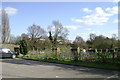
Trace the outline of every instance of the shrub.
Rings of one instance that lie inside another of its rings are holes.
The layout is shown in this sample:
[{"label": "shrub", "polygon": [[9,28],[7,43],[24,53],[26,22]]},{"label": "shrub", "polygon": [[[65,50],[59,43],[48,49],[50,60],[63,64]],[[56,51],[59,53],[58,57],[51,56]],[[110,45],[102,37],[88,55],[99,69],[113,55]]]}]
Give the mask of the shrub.
[{"label": "shrub", "polygon": [[28,49],[27,42],[25,40],[21,40],[20,43],[20,53],[24,55],[26,55],[28,53]]}]

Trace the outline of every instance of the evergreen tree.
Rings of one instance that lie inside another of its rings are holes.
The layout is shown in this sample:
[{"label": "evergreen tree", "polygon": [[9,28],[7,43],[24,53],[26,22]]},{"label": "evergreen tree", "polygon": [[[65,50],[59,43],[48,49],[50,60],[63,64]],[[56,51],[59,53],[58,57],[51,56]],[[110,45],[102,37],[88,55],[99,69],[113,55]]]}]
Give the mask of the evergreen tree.
[{"label": "evergreen tree", "polygon": [[28,49],[27,42],[25,40],[21,40],[20,43],[20,53],[24,55],[26,55],[28,53]]}]

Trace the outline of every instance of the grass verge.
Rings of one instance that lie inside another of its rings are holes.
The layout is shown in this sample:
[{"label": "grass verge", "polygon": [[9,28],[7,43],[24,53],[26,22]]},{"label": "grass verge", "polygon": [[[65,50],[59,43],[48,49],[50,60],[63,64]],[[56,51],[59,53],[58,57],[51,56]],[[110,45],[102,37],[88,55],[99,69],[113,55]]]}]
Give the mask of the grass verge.
[{"label": "grass verge", "polygon": [[81,61],[67,60],[62,59],[64,60],[60,59],[62,60],[60,60],[52,58],[48,58],[38,57],[34,56],[36,57],[25,55],[27,56],[19,56],[19,58],[33,60],[43,61],[47,62],[58,63],[72,65],[81,66],[86,67],[99,68],[113,70],[119,70],[120,72],[120,64],[118,63],[105,63],[96,61],[92,62],[94,61]]}]

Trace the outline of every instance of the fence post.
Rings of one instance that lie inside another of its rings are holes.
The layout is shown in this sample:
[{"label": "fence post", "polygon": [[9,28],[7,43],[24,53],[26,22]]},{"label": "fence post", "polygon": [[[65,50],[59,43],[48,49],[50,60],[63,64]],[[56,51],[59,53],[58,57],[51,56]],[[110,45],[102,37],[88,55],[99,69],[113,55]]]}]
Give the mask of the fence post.
[{"label": "fence post", "polygon": [[112,55],[113,53],[113,59],[112,57],[113,60],[113,64],[114,62],[115,55],[113,51]]},{"label": "fence post", "polygon": [[118,49],[117,52],[117,58],[119,62],[120,60],[120,49]]}]

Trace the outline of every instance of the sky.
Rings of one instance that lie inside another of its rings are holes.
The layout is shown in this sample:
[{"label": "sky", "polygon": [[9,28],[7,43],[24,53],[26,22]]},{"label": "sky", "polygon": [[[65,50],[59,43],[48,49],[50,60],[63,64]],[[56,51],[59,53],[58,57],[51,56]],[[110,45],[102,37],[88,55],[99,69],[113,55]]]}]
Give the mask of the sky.
[{"label": "sky", "polygon": [[118,35],[118,21],[119,23],[118,16],[118,4],[114,2],[3,2],[2,7],[5,9],[9,16],[10,27],[11,29],[11,34],[15,35],[16,36],[20,35],[23,33],[27,33],[27,29],[28,27],[33,25],[34,24],[39,25],[44,29],[47,31],[47,27],[50,25],[52,25],[52,21],[56,20],[57,21],[61,22],[62,25],[69,30],[69,34],[68,39],[70,40],[74,40],[76,36],[80,36],[84,39],[86,40],[89,38],[89,34],[93,33],[97,35],[103,35],[107,37],[111,37],[113,33],[114,34]]}]

